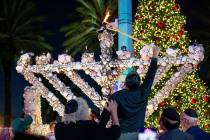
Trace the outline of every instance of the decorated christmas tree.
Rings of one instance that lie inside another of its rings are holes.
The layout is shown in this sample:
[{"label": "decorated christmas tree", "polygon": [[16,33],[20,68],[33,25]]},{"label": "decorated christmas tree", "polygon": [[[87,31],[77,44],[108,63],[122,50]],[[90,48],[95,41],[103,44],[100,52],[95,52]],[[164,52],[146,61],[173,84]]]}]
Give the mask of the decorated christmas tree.
[{"label": "decorated christmas tree", "polygon": [[[180,14],[180,7],[175,0],[139,0],[139,4],[137,12],[135,16],[135,20],[133,28],[134,32],[134,36],[140,39],[140,42],[134,43],[134,47],[136,56],[140,58],[140,50],[144,45],[152,43],[160,47],[161,51],[161,57],[168,52],[171,47],[173,51],[177,51],[180,55],[188,53],[191,50],[188,48],[190,40],[187,31],[185,31],[186,18]],[[210,132],[210,101],[209,92],[203,81],[199,78],[197,70],[199,66],[195,66],[194,71],[189,73],[180,81],[175,83],[175,88],[171,91],[169,96],[163,101],[159,102],[158,108],[149,116],[147,118],[146,127],[158,127],[158,120],[163,108],[170,106],[176,108],[178,112],[182,112],[188,108],[192,108],[196,110],[199,116],[199,126],[206,131]],[[152,92],[150,97],[151,101],[165,86],[170,86],[166,83],[180,74],[180,67],[173,65],[167,69],[169,70],[165,70],[164,75],[153,87]]]}]

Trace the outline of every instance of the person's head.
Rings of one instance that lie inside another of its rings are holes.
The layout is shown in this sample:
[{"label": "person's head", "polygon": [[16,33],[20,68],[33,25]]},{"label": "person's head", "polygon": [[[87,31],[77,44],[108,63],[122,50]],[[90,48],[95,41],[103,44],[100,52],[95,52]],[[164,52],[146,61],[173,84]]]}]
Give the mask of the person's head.
[{"label": "person's head", "polygon": [[181,126],[183,131],[187,131],[190,127],[197,125],[198,121],[198,116],[195,110],[194,110],[190,108],[188,109],[187,109],[182,113],[180,117],[181,119]]},{"label": "person's head", "polygon": [[125,81],[126,87],[130,90],[134,90],[139,87],[140,83],[140,78],[139,74],[135,71],[133,71],[129,73],[128,74],[126,77]]},{"label": "person's head", "polygon": [[73,99],[69,101],[68,101],[65,107],[64,114],[64,122],[65,124],[69,124],[71,122],[75,122],[79,120],[89,120],[90,118],[90,111],[88,106],[86,102],[83,98],[75,98],[77,99]]},{"label": "person's head", "polygon": [[50,123],[49,128],[50,126],[50,131],[53,132],[54,132],[55,126],[57,123],[54,121]]},{"label": "person's head", "polygon": [[30,125],[32,124],[33,120],[31,116],[27,115],[26,114],[24,118],[17,118],[13,120],[11,125],[12,127],[12,131],[14,134],[19,133],[30,133]]},{"label": "person's head", "polygon": [[180,124],[180,117],[176,110],[172,108],[168,108],[164,109],[161,115],[160,122],[160,128],[167,131],[170,130],[178,128]]}]

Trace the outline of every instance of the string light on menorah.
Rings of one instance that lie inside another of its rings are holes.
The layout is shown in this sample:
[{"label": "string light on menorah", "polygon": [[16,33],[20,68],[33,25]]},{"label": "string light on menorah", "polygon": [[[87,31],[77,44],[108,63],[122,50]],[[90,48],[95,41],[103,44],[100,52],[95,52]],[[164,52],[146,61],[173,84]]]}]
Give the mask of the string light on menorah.
[{"label": "string light on menorah", "polygon": [[[63,116],[64,106],[54,94],[47,89],[39,78],[34,75],[37,73],[42,74],[54,87],[63,96],[68,100],[75,98],[74,94],[54,73],[63,73],[87,95],[93,102],[96,106],[102,109],[109,96],[112,94],[113,90],[114,82],[118,76],[120,76],[124,70],[128,67],[137,67],[137,71],[141,76],[141,77],[145,75],[148,69],[152,55],[152,49],[155,44],[149,44],[143,47],[140,53],[142,57],[140,59],[132,57],[130,53],[125,48],[118,51],[118,59],[112,59],[112,47],[114,43],[114,31],[118,32],[120,30],[115,28],[111,30],[112,26],[109,26],[109,24],[105,24],[99,31],[98,36],[100,42],[101,52],[101,56],[100,54],[101,61],[95,61],[93,53],[85,52],[82,56],[82,61],[74,62],[71,56],[65,53],[58,56],[58,60],[54,60],[52,63],[50,62],[51,58],[50,54],[45,54],[36,57],[36,64],[31,64],[31,59],[34,57],[32,53],[28,53],[21,55],[21,56],[17,63],[17,72],[22,74],[29,83],[33,84],[33,90],[37,89],[36,93],[38,93],[47,100],[55,111],[61,116]],[[172,65],[180,66],[179,70],[170,78],[166,84],[155,96],[155,97],[148,102],[147,111],[146,115],[147,117],[153,113],[159,103],[169,96],[170,93],[176,86],[188,73],[193,71],[196,67],[203,59],[203,53],[204,51],[202,45],[198,44],[189,46],[189,53],[185,55],[179,54],[179,50],[175,50],[171,48],[167,50],[164,56],[158,59],[158,64],[159,66],[155,77],[154,84],[158,83],[161,79],[166,71],[171,68]],[[101,95],[83,79],[80,76],[77,72],[79,70],[83,70],[87,74],[101,86],[102,90],[102,95]]]}]

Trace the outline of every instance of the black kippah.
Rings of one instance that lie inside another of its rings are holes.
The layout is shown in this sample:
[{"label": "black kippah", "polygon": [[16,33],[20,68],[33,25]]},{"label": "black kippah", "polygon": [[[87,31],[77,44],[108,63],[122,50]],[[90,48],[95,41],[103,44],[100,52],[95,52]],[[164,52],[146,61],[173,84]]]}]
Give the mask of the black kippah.
[{"label": "black kippah", "polygon": [[68,101],[65,107],[65,112],[64,110],[65,114],[68,114],[76,112],[78,108],[78,104],[76,100],[72,99],[73,100]]},{"label": "black kippah", "polygon": [[165,108],[163,111],[163,114],[162,115],[167,118],[173,121],[178,121],[179,123],[180,119],[179,115],[175,109],[168,107],[169,108]]},{"label": "black kippah", "polygon": [[189,116],[195,118],[199,117],[198,116],[195,110],[188,108],[190,109],[185,110],[184,113]]}]

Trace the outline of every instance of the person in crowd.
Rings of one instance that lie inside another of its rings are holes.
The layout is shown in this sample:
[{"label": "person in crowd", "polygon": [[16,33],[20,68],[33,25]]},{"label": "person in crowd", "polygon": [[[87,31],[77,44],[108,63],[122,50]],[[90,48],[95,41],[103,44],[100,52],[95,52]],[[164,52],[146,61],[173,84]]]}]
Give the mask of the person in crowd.
[{"label": "person in crowd", "polygon": [[11,125],[12,129],[12,131],[14,135],[18,133],[31,133],[30,125],[32,124],[33,120],[31,116],[29,115],[25,115],[24,118],[17,118],[13,120]]},{"label": "person in crowd", "polygon": [[10,140],[10,139],[12,135],[11,129],[9,127],[5,127],[1,128],[0,126],[0,140]]},{"label": "person in crowd", "polygon": [[30,127],[33,121],[32,117],[28,115],[25,115],[24,118],[17,118],[13,120],[11,125],[13,134],[13,136],[12,140],[45,140],[47,139],[43,136],[38,136],[31,134],[31,129]]},{"label": "person in crowd", "polygon": [[164,132],[159,136],[159,140],[194,140],[193,136],[187,133],[183,132],[179,130],[180,122],[180,117],[176,110],[172,108],[165,108],[162,113],[160,119],[159,124],[160,122],[160,127]]},{"label": "person in crowd", "polygon": [[55,134],[56,140],[100,140],[115,140],[119,138],[120,134],[120,130],[118,117],[117,112],[117,103],[114,101],[110,101],[107,106],[106,109],[109,113],[110,112],[112,120],[112,124],[111,128],[108,128],[104,127],[98,123],[93,120],[91,120],[90,111],[88,106],[85,100],[81,98],[77,98],[69,101],[68,102],[65,107],[64,112],[63,122],[57,123],[55,127]]},{"label": "person in crowd", "polygon": [[188,133],[192,135],[193,136],[195,140],[210,140],[210,134],[209,134],[198,127],[198,116],[195,110],[194,110],[190,108],[188,109],[187,109],[182,113],[180,117],[181,117],[181,126],[183,131]]},{"label": "person in crowd", "polygon": [[48,140],[55,140],[55,136],[54,131],[56,123],[55,121],[54,121],[50,123],[50,131],[47,135]]},{"label": "person in crowd", "polygon": [[159,52],[159,48],[154,46],[153,51],[153,58],[151,59],[151,63],[147,74],[142,85],[140,85],[140,78],[139,74],[135,71],[130,72],[126,77],[125,82],[125,84],[126,88],[116,92],[112,94],[111,99],[116,101],[118,105],[118,113],[121,131],[122,133],[120,139],[136,140],[138,136],[138,132],[137,134],[138,129],[144,127],[145,113],[148,100],[148,96],[150,95],[151,89],[157,68],[157,59]]}]

